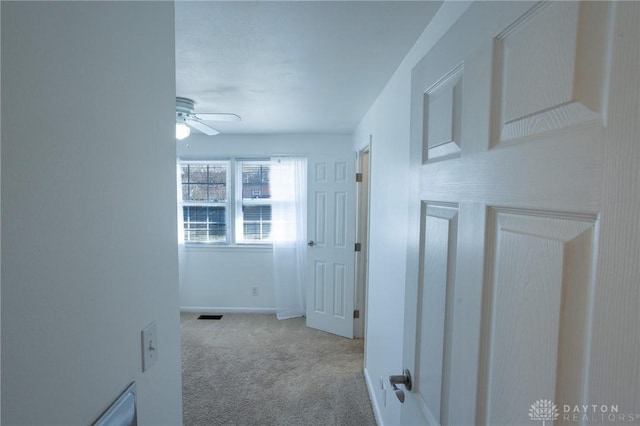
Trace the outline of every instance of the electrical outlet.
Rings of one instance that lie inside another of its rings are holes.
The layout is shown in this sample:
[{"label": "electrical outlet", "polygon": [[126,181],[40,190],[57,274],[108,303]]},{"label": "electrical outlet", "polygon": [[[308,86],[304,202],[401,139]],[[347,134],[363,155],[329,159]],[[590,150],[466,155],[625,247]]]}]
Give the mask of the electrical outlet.
[{"label": "electrical outlet", "polygon": [[252,296],[258,296],[259,294],[259,290],[257,286],[253,286],[255,287],[252,287]]},{"label": "electrical outlet", "polygon": [[154,321],[144,328],[141,333],[142,347],[142,371],[145,372],[155,364],[158,354],[157,323]]}]

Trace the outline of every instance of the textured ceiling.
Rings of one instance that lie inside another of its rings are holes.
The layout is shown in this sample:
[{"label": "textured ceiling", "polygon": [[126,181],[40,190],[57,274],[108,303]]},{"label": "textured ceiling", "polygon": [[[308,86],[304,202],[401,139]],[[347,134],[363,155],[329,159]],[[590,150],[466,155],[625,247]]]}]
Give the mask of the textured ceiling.
[{"label": "textured ceiling", "polygon": [[211,123],[214,127],[227,134],[257,133],[351,133],[442,3],[433,1],[207,1],[201,2],[177,1],[176,6],[176,64],[177,96],[188,97],[196,100],[196,110],[202,112],[233,112],[243,117],[240,123]]}]

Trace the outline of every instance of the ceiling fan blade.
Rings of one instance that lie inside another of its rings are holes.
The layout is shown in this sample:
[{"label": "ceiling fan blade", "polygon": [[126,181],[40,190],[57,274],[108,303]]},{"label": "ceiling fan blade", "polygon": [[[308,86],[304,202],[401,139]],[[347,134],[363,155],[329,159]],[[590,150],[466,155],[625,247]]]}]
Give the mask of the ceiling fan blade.
[{"label": "ceiling fan blade", "polygon": [[187,118],[185,121],[187,125],[209,136],[217,135],[220,133],[216,129],[212,128],[209,126],[196,119]]},{"label": "ceiling fan blade", "polygon": [[241,121],[241,117],[236,114],[230,113],[195,113],[195,117],[201,120],[212,121],[217,121],[232,122]]}]

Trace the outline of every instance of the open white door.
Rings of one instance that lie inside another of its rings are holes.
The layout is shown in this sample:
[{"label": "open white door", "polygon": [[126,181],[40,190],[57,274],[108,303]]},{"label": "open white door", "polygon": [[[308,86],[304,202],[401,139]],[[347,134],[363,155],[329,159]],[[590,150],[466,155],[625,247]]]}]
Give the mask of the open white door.
[{"label": "open white door", "polygon": [[[414,205],[407,277],[404,359],[393,374],[409,369],[413,385],[400,409],[403,425],[434,424],[469,425],[581,424],[606,413],[600,424],[623,424],[638,412],[640,341],[637,337],[640,228],[637,218],[640,203],[638,163],[640,159],[640,3],[576,2],[477,2],[414,68],[412,76],[412,144]],[[607,416],[613,407],[625,416]]]},{"label": "open white door", "polygon": [[336,158],[309,159],[308,176],[308,224],[309,246],[307,252],[307,326],[349,338],[353,337],[354,284],[355,206],[354,198],[355,188],[355,153],[352,158],[334,159]]}]

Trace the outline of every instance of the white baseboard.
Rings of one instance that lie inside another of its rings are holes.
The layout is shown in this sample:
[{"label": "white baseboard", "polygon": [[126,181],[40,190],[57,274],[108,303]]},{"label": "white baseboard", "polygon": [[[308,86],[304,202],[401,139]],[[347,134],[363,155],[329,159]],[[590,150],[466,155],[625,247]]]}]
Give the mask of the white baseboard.
[{"label": "white baseboard", "polygon": [[189,312],[202,313],[213,314],[236,313],[265,314],[276,314],[276,308],[254,308],[232,307],[201,307],[185,306],[181,306],[180,309],[181,312]]},{"label": "white baseboard", "polygon": [[376,388],[373,384],[369,375],[368,369],[364,368],[364,376],[370,400],[371,401],[375,419],[378,426],[384,426],[382,418],[382,414],[380,411],[380,407],[376,398],[376,391],[375,393]]}]

